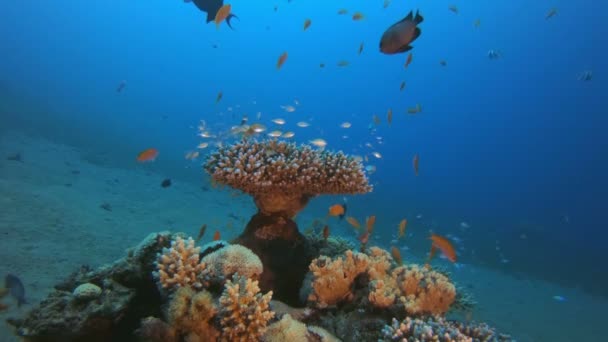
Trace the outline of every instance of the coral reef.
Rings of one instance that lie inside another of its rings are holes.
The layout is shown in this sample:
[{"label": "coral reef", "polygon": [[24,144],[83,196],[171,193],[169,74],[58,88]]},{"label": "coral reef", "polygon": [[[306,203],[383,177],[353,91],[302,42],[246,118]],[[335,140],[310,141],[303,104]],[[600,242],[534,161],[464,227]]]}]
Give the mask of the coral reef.
[{"label": "coral reef", "polygon": [[321,327],[313,326],[306,326],[306,324],[292,318],[289,314],[285,314],[280,320],[268,326],[266,333],[262,336],[261,341],[264,342],[316,342],[336,342],[341,341]]},{"label": "coral reef", "polygon": [[168,311],[168,320],[172,328],[179,334],[185,335],[187,341],[215,341],[219,336],[219,332],[213,325],[211,321],[218,311],[211,293],[204,291],[197,292],[191,288],[187,287],[182,287],[177,290],[170,303]]},{"label": "coral reef", "polygon": [[207,265],[205,272],[202,273],[203,277],[199,276],[205,283],[220,283],[222,286],[226,280],[231,278],[236,273],[246,278],[257,280],[260,275],[263,271],[263,266],[261,261],[258,256],[249,249],[239,245],[229,245],[203,257],[201,262]]},{"label": "coral reef", "polygon": [[274,317],[274,312],[269,310],[269,306],[272,296],[272,292],[262,295],[258,286],[258,282],[235,274],[232,279],[226,282],[225,289],[219,301],[221,306],[219,313],[220,320],[222,327],[222,341],[230,341],[255,342],[264,334],[268,321]]},{"label": "coral reef", "polygon": [[332,153],[313,149],[309,146],[269,140],[261,142],[245,141],[221,148],[209,157],[205,166],[215,182],[233,187],[253,196],[256,204],[262,213],[292,217],[305,206],[310,198],[323,194],[359,194],[371,191],[361,162],[340,152]]},{"label": "coral reef", "polygon": [[191,237],[186,240],[180,237],[176,237],[171,243],[170,248],[164,248],[161,255],[160,253],[156,263],[158,271],[153,274],[157,277],[160,285],[165,289],[170,289],[176,287],[193,286],[201,289],[202,285],[197,279],[197,276],[205,270],[205,264],[199,262],[200,247],[195,247],[195,242]]},{"label": "coral reef", "polygon": [[401,322],[394,318],[391,325],[386,325],[383,329],[384,341],[417,341],[424,342],[429,341],[449,342],[506,341],[513,341],[509,335],[495,333],[495,330],[484,324],[465,324],[448,321],[440,317],[428,317],[425,319],[407,317]]}]

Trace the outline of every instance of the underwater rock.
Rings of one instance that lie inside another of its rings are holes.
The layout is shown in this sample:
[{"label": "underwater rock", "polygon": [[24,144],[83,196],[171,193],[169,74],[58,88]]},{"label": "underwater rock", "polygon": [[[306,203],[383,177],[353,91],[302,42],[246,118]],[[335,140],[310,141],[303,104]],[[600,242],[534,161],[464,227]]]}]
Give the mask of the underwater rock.
[{"label": "underwater rock", "polygon": [[102,293],[102,289],[98,286],[94,284],[90,283],[86,283],[80,285],[74,289],[73,294],[74,299],[78,301],[86,301],[94,299],[100,297]]},{"label": "underwater rock", "polygon": [[[56,286],[54,291],[44,300],[22,318],[10,318],[6,321],[15,328],[15,334],[30,341],[131,341],[135,330],[143,318],[151,316],[160,316],[162,299],[152,275],[156,256],[164,247],[168,247],[173,238],[181,235],[162,232],[151,234],[137,246],[129,251],[128,255],[111,264],[102,266],[94,271],[87,267],[82,267]],[[87,283],[100,287],[101,293],[98,298],[82,301],[74,300],[74,294],[79,286]]]},{"label": "underwater rock", "polygon": [[308,266],[314,257],[314,253],[307,239],[299,232],[296,224],[293,220],[280,216],[269,216],[259,213],[252,217],[244,231],[234,242],[250,249],[261,259],[263,266],[263,271],[259,278],[260,286],[263,292],[273,290],[274,298],[293,306],[297,306],[302,304],[299,299],[299,289],[308,270]]}]

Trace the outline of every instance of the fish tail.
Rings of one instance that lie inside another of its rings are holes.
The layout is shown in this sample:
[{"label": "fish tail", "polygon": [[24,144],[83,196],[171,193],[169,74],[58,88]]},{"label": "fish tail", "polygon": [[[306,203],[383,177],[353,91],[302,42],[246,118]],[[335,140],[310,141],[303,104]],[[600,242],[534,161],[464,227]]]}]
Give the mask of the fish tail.
[{"label": "fish tail", "polygon": [[419,23],[423,22],[424,18],[420,15],[418,9],[414,18],[414,22],[416,22],[416,24],[421,24]]},{"label": "fish tail", "polygon": [[231,20],[232,18],[236,18],[236,19],[240,20],[239,17],[231,13],[231,15],[230,13],[226,19],[226,22],[229,27],[230,27],[230,29],[234,30],[234,29],[231,25]]}]

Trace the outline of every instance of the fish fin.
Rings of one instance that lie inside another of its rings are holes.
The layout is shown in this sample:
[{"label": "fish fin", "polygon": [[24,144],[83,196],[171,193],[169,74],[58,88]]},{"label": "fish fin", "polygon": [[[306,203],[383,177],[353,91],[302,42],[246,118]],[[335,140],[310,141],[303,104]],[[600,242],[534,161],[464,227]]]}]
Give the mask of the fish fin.
[{"label": "fish fin", "polygon": [[406,52],[412,49],[412,46],[408,45],[405,45],[403,46],[399,49],[396,51],[400,53]]},{"label": "fish fin", "polygon": [[239,17],[233,14],[229,14],[227,18],[226,17],[226,21],[227,25],[231,28],[230,29],[234,30],[235,29],[231,26],[231,22],[230,22],[232,18],[235,18],[239,20],[240,21]]},{"label": "fish fin", "polygon": [[207,13],[206,23],[210,23],[210,22],[214,21],[216,13],[215,12],[212,16],[212,13],[210,12]]},{"label": "fish fin", "polygon": [[420,36],[421,32],[420,28],[416,27],[414,31],[414,32],[411,42],[413,42],[415,40]]},{"label": "fish fin", "polygon": [[410,11],[407,16],[400,21],[400,22],[409,21],[413,20],[413,11]]},{"label": "fish fin", "polygon": [[419,23],[423,22],[424,18],[419,14],[419,11],[417,11],[415,16],[413,20],[416,24],[421,24]]}]

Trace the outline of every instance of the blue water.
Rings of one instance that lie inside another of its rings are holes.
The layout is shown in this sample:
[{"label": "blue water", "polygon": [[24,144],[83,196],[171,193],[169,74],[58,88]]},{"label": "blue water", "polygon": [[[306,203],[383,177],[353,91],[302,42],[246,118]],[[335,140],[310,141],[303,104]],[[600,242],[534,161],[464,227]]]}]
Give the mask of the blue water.
[{"label": "blue water", "polygon": [[[262,112],[261,122],[272,128],[271,119],[282,116],[289,123],[280,129],[296,131],[295,141],[303,143],[320,136],[328,141],[328,148],[367,156],[378,171],[370,176],[375,188],[371,195],[347,197],[349,213],[361,218],[374,213],[378,218],[377,241],[390,242],[400,219],[408,217],[412,252],[423,257],[428,249],[428,230],[463,239],[459,261],[487,266],[513,274],[546,279],[608,297],[608,269],[605,262],[605,198],[608,192],[607,78],[606,21],[607,1],[394,1],[384,10],[381,1],[232,1],[232,10],[241,20],[233,20],[234,32],[224,24],[218,30],[191,4],[176,0],[119,0],[87,1],[57,0],[53,1],[3,1],[0,5],[0,84],[3,128],[25,131],[77,145],[89,151],[94,162],[126,168],[141,168],[133,160],[141,150],[154,146],[161,152],[157,161],[144,167],[201,185],[209,184],[198,162],[186,161],[183,156],[201,141],[196,129],[200,119],[221,131],[238,124],[245,113],[253,123],[257,112]],[[421,37],[413,43],[413,63],[405,70],[406,54],[386,56],[378,51],[379,38],[387,27],[405,16],[411,9],[419,9],[424,18]],[[305,211],[308,216],[324,216],[327,206],[343,200],[340,196],[315,199]],[[366,19],[357,22],[336,13],[341,8],[364,13]],[[413,175],[412,156],[420,154],[420,176]],[[283,113],[280,105],[293,105],[296,98],[300,104],[294,113]],[[593,79],[586,82],[576,79],[585,69],[593,71]],[[285,50],[290,57],[278,72],[276,61]],[[26,103],[29,111],[14,112],[11,102]],[[489,49],[499,50],[503,56],[495,61],[486,57]],[[408,116],[406,109],[421,103],[423,112]],[[385,124],[388,108],[394,110],[392,126]],[[305,130],[295,126],[299,120],[313,124]],[[557,15],[546,21],[545,14],[555,6]],[[308,17],[313,25],[304,33],[301,26]],[[373,126],[372,115],[379,115],[383,123]],[[117,94],[116,87],[125,79],[126,88]],[[352,122],[352,129],[339,128],[343,121]],[[458,15],[447,9],[452,3],[459,7]],[[337,67],[340,60],[350,61],[348,67]],[[381,152],[382,160],[368,154],[373,151]],[[361,55],[356,54],[362,41],[365,49]],[[401,81],[406,81],[405,91],[398,90]],[[224,99],[214,104],[220,90]],[[461,221],[471,226],[462,230]],[[374,150],[363,145],[372,142]]]}]

